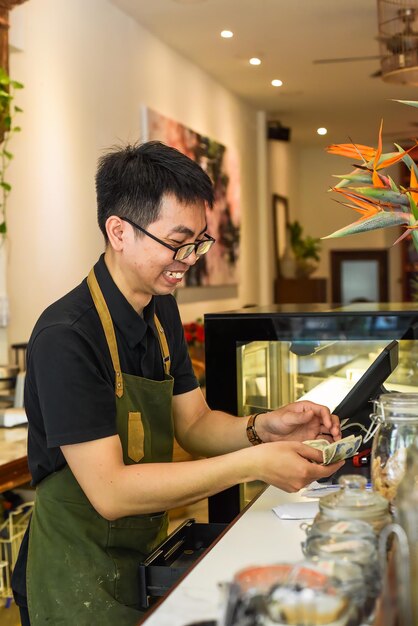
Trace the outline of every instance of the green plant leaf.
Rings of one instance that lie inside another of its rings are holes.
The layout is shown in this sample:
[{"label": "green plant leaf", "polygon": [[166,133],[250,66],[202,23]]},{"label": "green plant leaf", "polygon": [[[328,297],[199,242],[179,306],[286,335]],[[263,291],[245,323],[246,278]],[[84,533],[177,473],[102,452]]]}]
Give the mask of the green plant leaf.
[{"label": "green plant leaf", "polygon": [[342,188],[347,186],[353,183],[366,184],[371,184],[372,180],[372,174],[364,170],[357,170],[358,173],[353,173],[346,175],[333,175],[333,177],[343,179],[334,187],[338,188]]},{"label": "green plant leaf", "polygon": [[416,221],[418,218],[418,208],[416,203],[414,199],[413,198],[411,193],[407,192],[407,197],[408,197],[412,215],[415,219]]},{"label": "green plant leaf", "polygon": [[8,151],[4,149],[3,149],[2,153],[7,159],[12,160],[14,157],[14,155]]},{"label": "green plant leaf", "polygon": [[14,109],[16,113],[20,113],[23,112],[23,108],[22,110],[18,105],[17,107],[15,104]]},{"label": "green plant leaf", "polygon": [[408,168],[409,170],[414,169],[416,177],[418,178],[418,167],[416,163],[414,161],[409,154],[405,154],[402,159],[402,160]]},{"label": "green plant leaf", "polygon": [[25,86],[21,83],[17,81],[13,80],[10,81],[11,86],[15,89],[23,89],[24,87]]},{"label": "green plant leaf", "polygon": [[393,99],[391,99],[395,102],[398,102],[406,105],[411,106],[418,108],[418,101],[401,100]]},{"label": "green plant leaf", "polygon": [[409,201],[406,194],[399,193],[388,189],[383,188],[369,187],[357,187],[353,188],[349,187],[349,189],[355,190],[355,192],[367,197],[375,199],[384,202],[405,206],[409,206]]},{"label": "green plant leaf", "polygon": [[415,248],[418,252],[418,231],[414,229],[413,231],[412,229],[411,235],[414,245]]},{"label": "green plant leaf", "polygon": [[0,234],[6,234],[7,230],[6,222],[2,221],[4,222],[0,223]]},{"label": "green plant leaf", "polygon": [[397,193],[401,193],[398,187],[390,176],[388,176],[389,183],[392,191],[396,192]]},{"label": "green plant leaf", "polygon": [[21,132],[21,130],[22,130],[20,126],[16,126],[12,128],[13,132]]},{"label": "green plant leaf", "polygon": [[11,191],[12,188],[10,184],[4,181],[2,182],[0,182],[0,187],[7,191]]},{"label": "green plant leaf", "polygon": [[326,239],[343,237],[349,235],[360,233],[403,224],[409,225],[410,221],[410,214],[406,213],[394,213],[386,211],[381,211],[373,216],[365,219],[357,221],[342,228],[327,236],[322,237],[321,239]]}]

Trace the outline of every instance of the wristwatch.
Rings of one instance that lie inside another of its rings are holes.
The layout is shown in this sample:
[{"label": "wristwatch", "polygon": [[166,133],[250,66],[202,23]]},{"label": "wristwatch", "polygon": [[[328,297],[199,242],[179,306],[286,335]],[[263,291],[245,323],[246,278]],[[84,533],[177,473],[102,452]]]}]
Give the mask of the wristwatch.
[{"label": "wristwatch", "polygon": [[260,412],[250,416],[247,423],[246,431],[248,439],[252,445],[262,444],[263,442],[258,435],[256,431],[255,425],[255,421],[258,415],[259,415],[265,412]]}]

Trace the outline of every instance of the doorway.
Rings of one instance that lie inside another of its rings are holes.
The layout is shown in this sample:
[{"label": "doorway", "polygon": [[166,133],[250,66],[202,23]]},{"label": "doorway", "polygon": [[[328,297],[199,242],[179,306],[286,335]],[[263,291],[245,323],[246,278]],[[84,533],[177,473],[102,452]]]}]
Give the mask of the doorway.
[{"label": "doorway", "polygon": [[331,290],[332,302],[346,304],[353,302],[387,302],[389,298],[388,287],[389,282],[388,269],[388,254],[386,250],[360,250],[346,250],[330,251],[331,273]]}]

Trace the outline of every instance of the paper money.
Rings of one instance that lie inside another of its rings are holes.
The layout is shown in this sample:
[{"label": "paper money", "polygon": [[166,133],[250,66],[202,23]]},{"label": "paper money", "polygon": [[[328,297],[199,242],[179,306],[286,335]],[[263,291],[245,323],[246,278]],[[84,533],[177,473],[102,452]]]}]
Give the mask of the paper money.
[{"label": "paper money", "polygon": [[324,439],[307,440],[303,442],[305,444],[322,451],[323,455],[323,464],[327,465],[336,462],[349,458],[355,455],[358,451],[362,442],[362,435],[357,436],[351,435],[337,441],[331,442]]}]

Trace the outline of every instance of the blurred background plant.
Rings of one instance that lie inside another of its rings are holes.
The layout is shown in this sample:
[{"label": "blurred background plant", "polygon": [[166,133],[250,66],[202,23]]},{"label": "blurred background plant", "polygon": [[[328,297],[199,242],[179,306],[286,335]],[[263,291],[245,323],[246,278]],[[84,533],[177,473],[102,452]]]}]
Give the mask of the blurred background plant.
[{"label": "blurred background plant", "polygon": [[7,232],[7,220],[6,212],[8,196],[12,188],[10,183],[6,179],[6,172],[14,155],[9,151],[9,142],[13,135],[21,131],[21,127],[14,124],[15,115],[22,112],[21,108],[14,104],[15,91],[24,88],[22,83],[12,80],[4,69],[0,67],[0,139],[1,137],[0,149],[0,235],[5,236]]},{"label": "blurred background plant", "polygon": [[205,387],[205,348],[204,343],[205,337],[203,319],[197,319],[196,321],[182,324],[187,344],[195,375],[198,380],[201,387]]},{"label": "blurred background plant", "polygon": [[[382,121],[380,127],[377,148],[354,143],[332,145],[327,148],[327,152],[360,161],[351,173],[334,176],[341,180],[331,191],[336,192],[341,199],[336,201],[360,213],[361,217],[354,222],[321,239],[342,237],[353,234],[394,226],[400,226],[404,228],[404,232],[395,240],[394,245],[410,235],[416,250],[418,251],[418,167],[409,154],[417,145],[416,139],[413,147],[406,150],[398,144],[394,144],[396,151],[382,154]],[[409,186],[405,187],[396,184],[392,178],[384,172],[391,166],[402,161],[410,171]],[[394,100],[409,106],[418,107],[418,101]]]},{"label": "blurred background plant", "polygon": [[198,320],[188,323],[184,323],[183,326],[186,341],[189,347],[192,346],[203,346],[205,337],[204,332],[204,326],[202,320],[198,318]]},{"label": "blurred background plant", "polygon": [[319,253],[321,248],[320,239],[308,235],[308,236],[303,237],[303,228],[298,220],[288,223],[287,226],[290,236],[290,245],[294,254],[296,267],[295,268],[296,277],[300,278],[308,276],[316,270],[320,257]]}]

